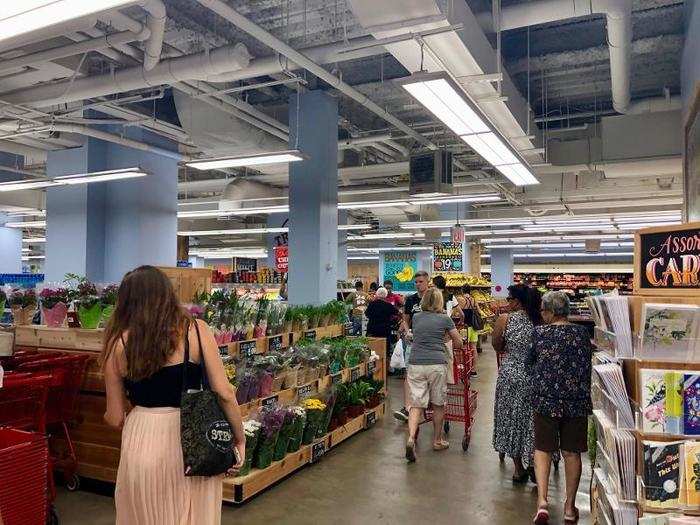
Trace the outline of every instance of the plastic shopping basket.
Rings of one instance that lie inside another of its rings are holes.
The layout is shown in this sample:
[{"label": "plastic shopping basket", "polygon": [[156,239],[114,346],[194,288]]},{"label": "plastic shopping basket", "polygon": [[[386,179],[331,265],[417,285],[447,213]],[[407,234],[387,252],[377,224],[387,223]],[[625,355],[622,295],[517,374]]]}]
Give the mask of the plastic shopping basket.
[{"label": "plastic shopping basket", "polygon": [[5,525],[43,525],[47,524],[48,502],[48,452],[47,439],[44,434],[28,432],[6,427],[0,427],[0,514]]}]

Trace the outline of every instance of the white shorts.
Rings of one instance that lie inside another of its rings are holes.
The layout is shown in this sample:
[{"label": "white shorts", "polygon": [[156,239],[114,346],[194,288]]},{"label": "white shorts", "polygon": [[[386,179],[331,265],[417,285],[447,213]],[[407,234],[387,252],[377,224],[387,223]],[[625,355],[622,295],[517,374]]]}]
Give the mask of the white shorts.
[{"label": "white shorts", "polygon": [[425,365],[418,365],[408,364],[407,380],[409,388],[410,404],[410,408],[427,408],[429,403],[431,403],[436,406],[443,406],[446,404],[447,390],[447,365],[443,364]]}]

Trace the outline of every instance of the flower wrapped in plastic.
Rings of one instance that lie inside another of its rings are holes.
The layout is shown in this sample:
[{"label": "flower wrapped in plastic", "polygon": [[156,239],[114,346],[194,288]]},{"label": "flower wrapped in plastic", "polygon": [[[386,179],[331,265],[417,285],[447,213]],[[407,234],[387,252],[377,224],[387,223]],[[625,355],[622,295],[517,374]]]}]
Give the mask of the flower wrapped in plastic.
[{"label": "flower wrapped in plastic", "polygon": [[256,467],[262,469],[268,467],[272,461],[277,440],[285,419],[285,410],[275,406],[271,406],[262,409],[259,419],[261,423],[261,430],[254,462]]},{"label": "flower wrapped in plastic", "polygon": [[261,431],[261,423],[253,419],[243,422],[246,445],[246,452],[243,465],[238,475],[241,476],[247,475],[251,470],[254,456]]},{"label": "flower wrapped in plastic", "polygon": [[284,412],[284,421],[279,433],[273,456],[273,460],[278,461],[284,459],[288,449],[289,443],[294,427],[294,414],[289,406],[282,409]]},{"label": "flower wrapped in plastic", "polygon": [[306,422],[304,432],[302,438],[302,443],[307,445],[313,442],[319,429],[325,420],[325,416],[326,404],[319,399],[314,398],[310,398],[303,401],[301,406],[306,410]]},{"label": "flower wrapped in plastic", "polygon": [[295,452],[299,450],[301,446],[306,422],[306,410],[301,406],[293,406],[288,409],[292,412],[293,418],[293,423],[288,443],[288,452]]}]

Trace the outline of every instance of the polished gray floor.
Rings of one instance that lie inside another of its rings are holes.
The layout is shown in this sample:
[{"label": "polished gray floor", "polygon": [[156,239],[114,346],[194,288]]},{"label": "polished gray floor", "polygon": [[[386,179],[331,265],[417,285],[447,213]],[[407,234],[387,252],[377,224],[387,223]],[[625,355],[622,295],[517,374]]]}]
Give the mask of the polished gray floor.
[{"label": "polished gray floor", "polygon": [[[303,469],[240,507],[225,505],[222,523],[349,524],[382,523],[412,525],[458,523],[474,525],[530,524],[536,501],[534,485],[516,486],[511,482],[512,464],[501,464],[491,446],[493,395],[497,371],[494,352],[488,346],[479,357],[478,374],[472,386],[479,391],[479,405],[470,448],[466,454],[461,451],[462,427],[454,423],[449,437],[452,447],[447,451],[436,453],[430,449],[430,429],[423,427],[417,464],[407,465],[403,457],[405,426],[388,417],[371,430],[360,433],[333,450],[317,464]],[[62,525],[90,524],[99,525],[114,523],[113,502],[106,487],[91,486],[92,491],[69,493],[60,488],[57,503]],[[551,523],[562,523],[563,482],[563,465],[560,473],[554,473],[550,481]],[[590,524],[588,488],[590,476],[586,466],[577,503],[581,511],[581,524]],[[396,408],[401,398],[401,382],[390,379],[391,404]]]}]

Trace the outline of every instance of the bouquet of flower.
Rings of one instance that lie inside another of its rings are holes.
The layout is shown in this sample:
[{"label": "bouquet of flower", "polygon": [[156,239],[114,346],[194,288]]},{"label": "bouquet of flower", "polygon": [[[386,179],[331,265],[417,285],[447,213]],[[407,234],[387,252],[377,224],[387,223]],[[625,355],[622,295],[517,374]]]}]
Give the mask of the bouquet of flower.
[{"label": "bouquet of flower", "polygon": [[271,302],[267,310],[266,331],[266,335],[274,335],[282,333],[284,330],[286,309],[287,309],[286,303],[278,302]]},{"label": "bouquet of flower", "polygon": [[117,303],[118,295],[119,285],[115,284],[111,284],[102,288],[100,294],[100,298],[102,305],[102,309],[101,322],[103,326],[106,326],[113,313]]},{"label": "bouquet of flower", "polygon": [[254,338],[263,337],[266,335],[267,327],[267,318],[270,306],[270,300],[263,297],[261,297],[256,302],[257,309],[255,314],[254,329]]},{"label": "bouquet of flower", "polygon": [[306,421],[306,410],[300,406],[293,406],[289,409],[292,414],[293,421],[288,443],[288,452],[294,452],[298,451],[301,445]]},{"label": "bouquet of flower", "polygon": [[307,445],[313,442],[319,428],[322,424],[325,415],[326,405],[320,399],[310,398],[302,401],[302,406],[306,412],[306,423],[302,439],[303,444]]},{"label": "bouquet of flower", "polygon": [[47,287],[42,289],[39,295],[41,303],[41,309],[43,318],[46,325],[50,327],[62,327],[67,316],[67,311],[69,299],[69,290],[63,287],[53,288]]},{"label": "bouquet of flower", "polygon": [[239,404],[244,404],[258,397],[259,391],[259,381],[257,375],[246,372],[242,376],[239,382],[238,388],[236,392],[236,397]]},{"label": "bouquet of flower", "polygon": [[243,465],[238,475],[241,476],[247,475],[251,469],[255,452],[257,447],[261,431],[261,422],[251,419],[243,422],[246,445],[246,452]]},{"label": "bouquet of flower", "polygon": [[289,442],[293,432],[294,428],[295,415],[291,408],[280,409],[284,412],[284,421],[279,433],[273,456],[273,460],[278,461],[284,459],[289,446]]},{"label": "bouquet of flower", "polygon": [[261,427],[261,431],[255,458],[255,463],[256,467],[261,469],[267,467],[271,464],[277,440],[285,419],[285,410],[274,406],[262,409],[260,417]]}]

